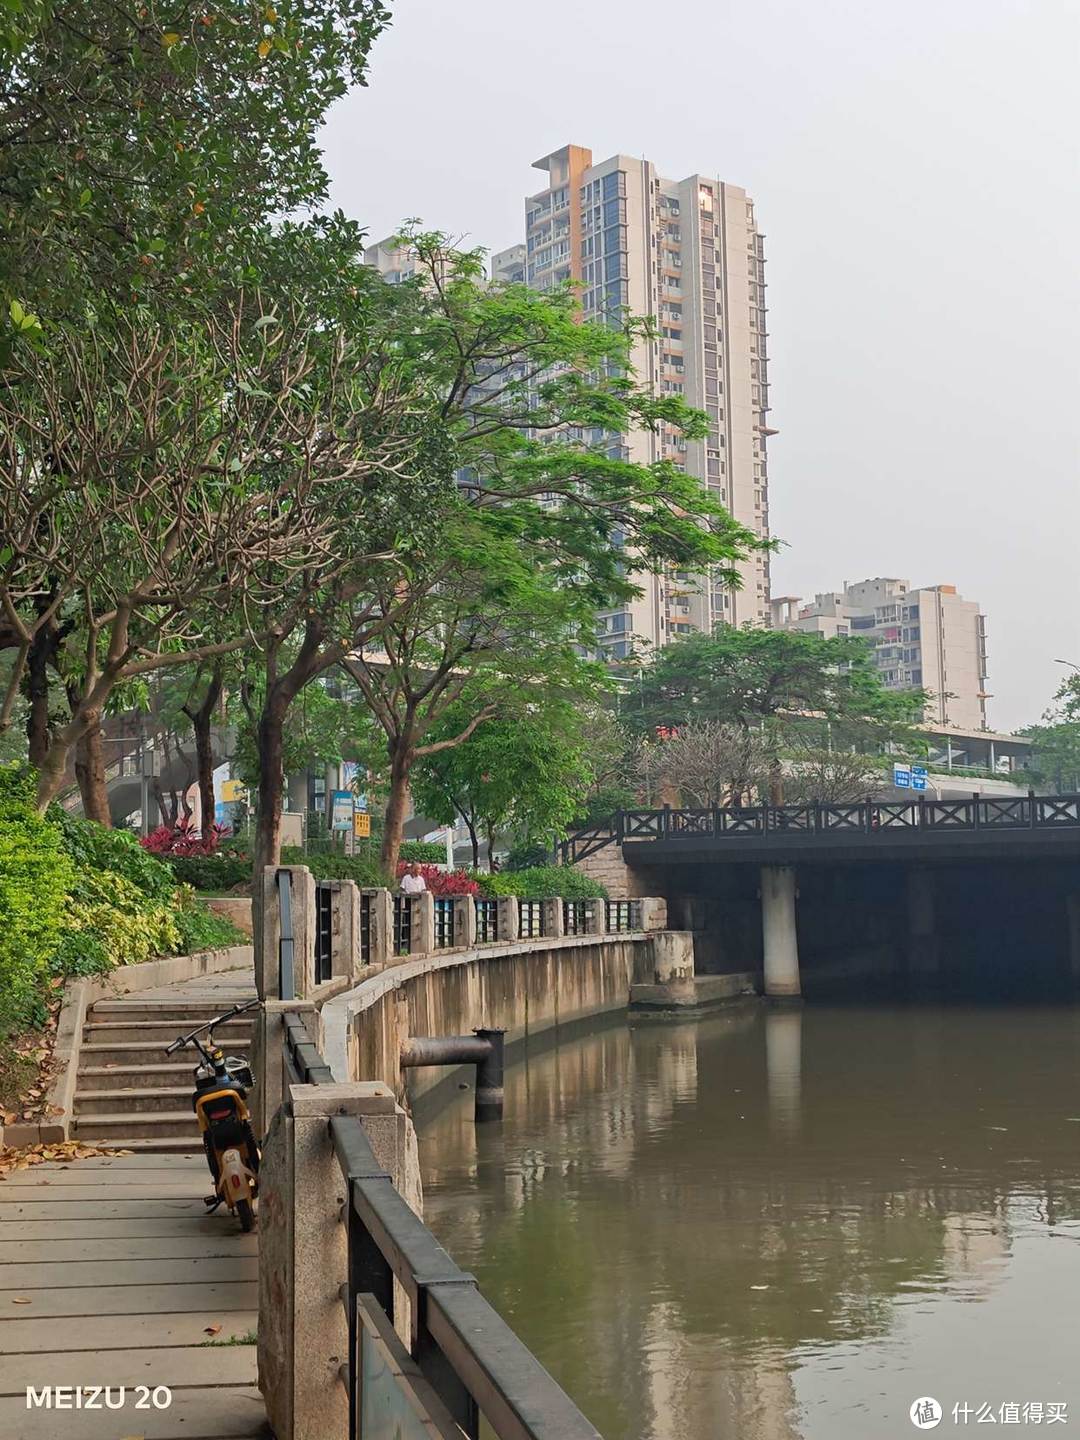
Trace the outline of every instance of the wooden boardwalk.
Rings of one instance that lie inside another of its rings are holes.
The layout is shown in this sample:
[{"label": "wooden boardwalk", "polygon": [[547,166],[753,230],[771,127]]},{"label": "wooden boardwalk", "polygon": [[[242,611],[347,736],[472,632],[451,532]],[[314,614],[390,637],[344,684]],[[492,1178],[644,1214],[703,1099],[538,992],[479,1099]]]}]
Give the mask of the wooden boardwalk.
[{"label": "wooden boardwalk", "polygon": [[[245,1236],[226,1210],[207,1216],[203,1201],[211,1182],[191,1117],[194,1145],[166,1153],[136,1153],[41,1164],[9,1173],[0,1182],[0,1438],[15,1440],[243,1440],[270,1435],[256,1381],[257,1235]],[[123,1388],[123,1409],[75,1408],[59,1408],[27,1407],[27,1387],[110,1387],[114,1404]],[[221,1000],[223,1009],[248,985],[233,974],[161,992],[161,999],[184,993],[192,1003]],[[151,1392],[167,1386],[171,1403],[155,1409]]]}]

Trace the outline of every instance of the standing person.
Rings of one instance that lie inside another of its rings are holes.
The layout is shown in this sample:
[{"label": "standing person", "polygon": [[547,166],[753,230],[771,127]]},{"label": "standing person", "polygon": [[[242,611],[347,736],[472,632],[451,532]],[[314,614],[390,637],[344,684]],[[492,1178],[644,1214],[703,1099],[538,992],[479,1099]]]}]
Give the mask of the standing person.
[{"label": "standing person", "polygon": [[401,893],[411,896],[425,892],[427,888],[426,881],[422,873],[419,863],[413,862],[402,877],[400,883]]}]

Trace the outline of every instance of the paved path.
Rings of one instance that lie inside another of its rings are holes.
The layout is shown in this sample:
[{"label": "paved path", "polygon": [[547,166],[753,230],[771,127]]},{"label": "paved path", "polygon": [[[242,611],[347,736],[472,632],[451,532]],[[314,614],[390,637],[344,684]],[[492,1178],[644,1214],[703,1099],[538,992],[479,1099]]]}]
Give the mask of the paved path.
[{"label": "paved path", "polygon": [[[193,1146],[179,1140],[169,1154],[138,1153],[41,1164],[0,1178],[0,1438],[7,1440],[231,1440],[270,1435],[256,1382],[257,1236],[245,1236],[227,1210],[207,1215],[203,1201],[211,1182],[191,1117]],[[149,1002],[227,1007],[253,992],[250,972],[234,971],[129,997],[133,1011]],[[27,1408],[26,1389],[48,1386],[112,1387],[109,1397],[115,1404],[123,1387],[123,1409]],[[172,1394],[167,1408],[154,1408],[152,1391],[162,1385]]]}]

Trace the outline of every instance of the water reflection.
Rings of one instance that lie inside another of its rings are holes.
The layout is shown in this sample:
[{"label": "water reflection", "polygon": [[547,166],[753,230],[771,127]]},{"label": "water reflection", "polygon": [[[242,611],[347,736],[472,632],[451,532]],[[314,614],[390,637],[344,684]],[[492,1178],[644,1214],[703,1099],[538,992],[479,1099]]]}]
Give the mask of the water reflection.
[{"label": "water reflection", "polygon": [[504,1124],[475,1128],[468,1093],[420,1128],[428,1222],[609,1440],[797,1440],[911,1435],[907,1406],[921,1393],[945,1402],[1069,1400],[1080,1424],[1080,1393],[1073,1351],[1080,1292],[1080,1015],[1075,1009],[834,1008],[740,1009],[697,1023],[614,1029],[534,1055],[508,1071]]}]

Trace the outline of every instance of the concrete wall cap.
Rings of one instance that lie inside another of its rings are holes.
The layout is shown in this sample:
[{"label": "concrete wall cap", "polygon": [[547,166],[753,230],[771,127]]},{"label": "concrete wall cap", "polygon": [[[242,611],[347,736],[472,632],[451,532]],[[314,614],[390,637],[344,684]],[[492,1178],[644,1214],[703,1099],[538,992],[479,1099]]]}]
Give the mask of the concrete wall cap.
[{"label": "concrete wall cap", "polygon": [[338,1114],[351,1115],[394,1114],[396,1109],[396,1100],[390,1087],[379,1081],[289,1086],[293,1113],[297,1118],[328,1117]]}]

